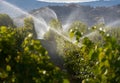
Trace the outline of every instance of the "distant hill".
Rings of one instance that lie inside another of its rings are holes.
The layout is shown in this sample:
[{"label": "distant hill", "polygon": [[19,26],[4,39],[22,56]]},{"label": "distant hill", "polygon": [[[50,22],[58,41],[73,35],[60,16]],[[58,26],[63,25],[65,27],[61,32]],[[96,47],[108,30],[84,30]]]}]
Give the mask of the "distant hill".
[{"label": "distant hill", "polygon": [[[14,5],[15,5],[23,10],[28,11],[26,12],[30,11],[29,12],[32,10],[38,9],[44,7],[49,6],[53,7],[52,6],[56,7],[55,6],[58,8],[57,6],[62,6],[71,5],[72,3],[71,4],[59,3],[53,3],[43,2],[35,0],[4,0],[2,1],[6,1]],[[96,7],[110,7],[120,4],[120,0],[101,0],[97,1],[88,2],[80,3],[76,3],[75,5],[87,6]],[[21,13],[20,12],[13,9],[8,6],[8,7],[0,2],[0,13],[6,13],[12,16],[13,17],[15,17],[21,15]],[[53,9],[55,9],[54,7]]]},{"label": "distant hill", "polygon": [[[118,20],[120,20],[120,5],[113,6],[107,7],[97,7],[85,6],[73,4],[66,4],[68,5],[60,6],[50,6],[44,7],[37,9],[31,11],[30,13],[39,19],[40,19],[41,16],[47,23],[48,24],[50,20],[54,18],[58,18],[62,23],[64,26],[68,26],[66,25],[69,24],[75,21],[81,21],[85,23],[89,26],[91,26],[99,22],[99,23],[101,22],[105,22],[103,23],[108,24]],[[20,16],[17,20],[19,20],[20,17],[21,20],[21,18]]]},{"label": "distant hill", "polygon": [[87,2],[81,4],[84,5],[89,5],[95,7],[100,6],[98,7],[106,6],[104,7],[112,6],[120,4],[120,0],[98,0],[100,1]]},{"label": "distant hill", "polygon": [[[120,20],[120,5],[113,6],[109,7],[94,7],[96,8],[88,6],[84,6],[73,4],[68,4],[70,5],[60,6],[48,6],[49,8],[53,10],[56,14],[59,20],[61,21],[63,25],[71,22],[79,20],[83,22],[84,22],[90,26],[98,22],[102,22],[101,21],[105,23],[106,24],[113,22],[117,20]],[[41,8],[37,10],[36,11],[40,11],[41,9]],[[35,12],[35,11],[33,12],[34,14]]]},{"label": "distant hill", "polygon": [[[5,0],[25,10],[30,10],[37,9],[41,7],[50,6],[54,6],[57,5],[55,6],[65,5],[65,3],[53,3],[43,2],[35,0]],[[88,6],[89,5],[94,7],[101,6],[111,6],[120,4],[120,0],[101,0],[97,1],[87,2],[80,3],[76,3],[82,5],[87,5]]]}]

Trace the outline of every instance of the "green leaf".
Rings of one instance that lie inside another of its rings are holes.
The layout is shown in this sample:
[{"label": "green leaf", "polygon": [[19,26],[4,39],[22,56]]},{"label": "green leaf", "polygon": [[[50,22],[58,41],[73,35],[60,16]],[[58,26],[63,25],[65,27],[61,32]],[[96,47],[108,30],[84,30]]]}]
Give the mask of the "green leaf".
[{"label": "green leaf", "polygon": [[69,33],[70,38],[73,38],[74,37],[74,33],[72,32]]},{"label": "green leaf", "polygon": [[67,79],[63,79],[63,83],[69,83],[71,82]]}]

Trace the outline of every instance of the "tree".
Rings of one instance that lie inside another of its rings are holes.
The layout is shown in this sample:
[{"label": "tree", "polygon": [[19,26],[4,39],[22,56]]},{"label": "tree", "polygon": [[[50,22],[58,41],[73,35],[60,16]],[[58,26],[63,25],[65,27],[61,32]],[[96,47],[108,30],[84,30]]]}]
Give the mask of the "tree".
[{"label": "tree", "polygon": [[16,28],[15,27],[13,20],[6,14],[0,14],[0,26],[4,26]]},{"label": "tree", "polygon": [[[94,39],[94,35],[92,35],[93,39],[94,40],[89,39],[92,37],[84,37],[84,35],[81,35],[81,30],[78,29],[80,28],[75,28],[75,24],[69,31],[70,31],[70,37],[77,38],[73,40],[77,40],[77,43],[73,44],[61,37],[57,37],[56,39],[57,47],[58,52],[63,56],[65,62],[64,64],[67,71],[70,77],[74,83],[82,82],[85,83],[114,83],[112,82],[119,83],[120,81],[120,75],[119,77],[120,69],[120,61],[119,57],[120,53],[119,51],[120,47],[119,36],[119,27],[115,28],[116,27],[106,28],[103,24],[104,27],[101,28],[101,23],[100,26],[96,26],[92,27],[92,32],[97,32]],[[81,47],[77,46],[79,45],[80,42],[82,45]],[[98,39],[95,39],[96,37]],[[82,36],[82,40],[81,38]],[[97,41],[98,40],[100,41]]]},{"label": "tree", "polygon": [[86,25],[83,23],[79,21],[76,21],[72,23],[68,31],[70,31],[72,28],[73,32],[75,30],[79,31],[83,33],[86,33],[87,31],[87,27],[88,29],[87,25]]},{"label": "tree", "polygon": [[[65,64],[67,68],[69,73],[75,78],[76,78],[80,79],[77,81],[80,81],[84,83],[114,83],[112,82],[118,83],[120,82],[120,78],[119,74],[120,70],[120,58],[119,60],[120,51],[119,53],[120,45],[118,41],[117,43],[117,39],[114,37],[115,35],[110,36],[109,34],[104,32],[104,30],[98,30],[99,35],[101,35],[102,41],[103,42],[91,42],[93,41],[86,37],[82,40],[82,42],[83,46],[77,50],[76,51],[72,50],[68,50],[68,52],[65,52],[65,55],[68,55],[65,58],[66,62]],[[76,34],[73,35],[76,36]],[[69,49],[68,47],[67,49]]]},{"label": "tree", "polygon": [[[18,41],[22,34],[22,37],[25,32],[21,33],[18,33],[22,31],[15,32],[19,29],[15,29],[3,27],[0,27],[0,81],[1,83],[5,82],[10,83],[63,83],[63,80],[64,76],[60,69],[57,67],[52,63],[51,62],[46,50],[42,47],[39,40],[34,40],[31,33],[28,34],[30,35],[24,36],[24,40],[20,42],[16,42]],[[18,48],[18,43],[19,43],[19,47]],[[17,35],[19,36],[16,36]]]},{"label": "tree", "polygon": [[29,29],[32,34],[33,32],[33,37],[36,38],[37,38],[37,36],[35,28],[33,19],[29,17],[30,18],[25,18],[24,21],[24,27],[25,27]]},{"label": "tree", "polygon": [[53,40],[54,41],[56,36],[58,35],[56,32],[56,31],[61,32],[62,30],[62,25],[58,19],[52,19],[50,22],[50,27],[49,31],[44,34],[44,38],[47,40]]},{"label": "tree", "polygon": [[62,25],[58,19],[52,19],[50,22],[50,27],[53,28],[58,29],[56,30],[61,30],[62,29]]}]

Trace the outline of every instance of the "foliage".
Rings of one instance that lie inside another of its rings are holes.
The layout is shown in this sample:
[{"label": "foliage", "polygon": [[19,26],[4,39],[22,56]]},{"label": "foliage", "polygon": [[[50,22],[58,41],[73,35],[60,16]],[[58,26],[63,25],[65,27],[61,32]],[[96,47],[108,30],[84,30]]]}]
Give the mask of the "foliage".
[{"label": "foliage", "polygon": [[0,26],[4,26],[16,28],[15,27],[13,20],[6,14],[0,14]]},{"label": "foliage", "polygon": [[33,33],[33,37],[36,38],[37,38],[37,36],[35,28],[33,19],[29,17],[30,18],[25,18],[24,21],[24,27],[28,28],[30,31],[29,32]]},{"label": "foliage", "polygon": [[50,41],[55,40],[55,35],[56,37],[55,33],[56,34],[54,31],[50,30],[48,31],[44,34],[44,38],[45,40],[49,40]]},{"label": "foliage", "polygon": [[[91,54],[87,56],[90,56],[90,60],[93,60],[93,58],[97,60],[98,61],[93,62],[96,64],[93,67],[94,78],[91,78],[84,80],[89,83],[89,82],[100,83],[114,83],[112,82],[119,83],[120,81],[120,75],[119,77],[120,69],[119,71],[120,67],[120,62],[119,57],[120,59],[120,54],[119,50],[120,48],[120,44],[118,44],[115,38],[107,35],[105,34],[103,34],[104,44],[103,43],[101,47],[101,44],[100,47],[98,43],[98,45],[94,44],[96,45],[92,46],[97,48],[91,48],[89,53],[91,53]],[[95,52],[95,56],[94,54]]]},{"label": "foliage", "polygon": [[120,33],[119,33],[120,31],[120,27],[111,27],[109,28],[111,29],[106,32],[108,33],[112,36],[113,34],[115,38],[116,38],[118,43],[120,43]]},{"label": "foliage", "polygon": [[73,30],[74,31],[75,30],[79,31],[83,33],[86,33],[87,31],[87,27],[88,29],[87,25],[86,25],[83,23],[79,21],[76,21],[72,23],[68,31]]},{"label": "foliage", "polygon": [[[83,23],[79,21],[75,21],[77,22],[73,22],[70,27],[68,31],[69,32],[71,32],[69,34],[72,39],[72,37],[76,37],[74,38],[78,41],[76,42],[79,42],[80,38],[81,37],[85,34],[88,33],[88,29],[87,25],[86,25]],[[74,35],[75,35],[76,36],[74,36]]]},{"label": "foliage", "polygon": [[[59,53],[59,54],[63,56],[64,60],[65,69],[66,69],[69,75],[71,80],[74,83],[82,82],[83,83],[114,83],[112,82],[119,83],[120,81],[120,75],[119,77],[120,71],[120,38],[119,40],[120,35],[119,30],[120,32],[120,27],[105,27],[105,25],[103,23],[97,24],[89,29],[89,31],[88,32],[87,26],[83,24],[80,22],[75,22],[70,26],[69,33],[69,34],[72,40],[76,40],[78,42],[74,44],[72,43],[74,42],[69,42],[69,39],[68,41],[62,37],[59,36],[54,33],[54,31],[48,34],[48,39],[51,35],[51,33],[55,35],[57,35],[56,36],[53,41],[55,40],[57,45],[57,49]],[[54,21],[50,23],[52,23],[52,27],[54,25],[55,30],[57,30],[57,26],[60,26],[60,24],[57,25],[57,23],[54,19]],[[80,47],[78,46],[81,44],[82,44]],[[63,31],[62,34],[65,34]]]},{"label": "foliage", "polygon": [[93,64],[93,63],[91,60],[90,62],[86,60],[88,60],[88,57],[86,56],[87,54],[88,53],[84,51],[84,53],[80,52],[83,50],[78,46],[77,45],[77,44],[70,43],[70,42],[65,40],[62,38],[57,38],[57,46],[59,54],[63,56],[65,64],[64,62],[64,66],[68,73],[71,80],[72,81],[76,83],[80,82],[84,79],[89,77],[93,77],[93,73],[91,72],[91,68]]},{"label": "foliage", "polygon": [[62,29],[62,26],[59,20],[57,19],[52,19],[50,22],[50,27],[53,28],[58,29],[56,30],[61,29]]},{"label": "foliage", "polygon": [[[65,63],[64,62],[65,68],[67,71],[69,75],[71,80],[79,80],[76,82],[79,82],[86,78],[91,77],[94,75],[92,74],[90,68],[91,70],[91,66],[89,66],[89,62],[88,62],[85,60],[83,59],[86,57],[81,54],[81,49],[77,45],[76,43],[72,44],[74,43],[67,41],[69,40],[64,39],[64,37],[56,36],[56,40],[58,53],[62,56],[63,56]],[[81,23],[79,24],[78,22],[78,27],[76,24],[77,28],[73,28],[75,27],[73,25],[71,29],[69,29],[70,33],[70,37],[76,37],[74,38],[78,41],[76,42],[79,42],[79,40],[82,36],[81,32],[79,31],[82,30],[80,26],[85,25]],[[64,33],[61,34],[65,34],[66,38],[68,36]],[[94,63],[90,62],[91,65]],[[86,28],[85,30],[87,30]]]},{"label": "foliage", "polygon": [[[120,36],[119,31],[119,27],[116,28],[114,27],[109,28],[104,26],[104,24],[97,24],[97,26],[93,26],[89,31],[83,27],[82,24],[80,24],[76,22],[74,25],[74,22],[72,26],[69,30],[69,34],[72,39],[77,41],[77,43],[73,44],[73,43],[66,40],[62,37],[58,36],[57,35],[55,39],[57,44],[57,49],[60,55],[62,55],[64,58],[65,63],[64,64],[67,71],[72,81],[74,80],[74,83],[82,82],[85,83],[114,83],[112,82],[119,83],[120,81],[120,75],[119,77],[120,71],[120,50],[119,52],[120,47],[120,43],[119,36]],[[82,32],[81,32],[84,28],[85,30],[85,34],[82,35]],[[77,45],[82,44],[81,48]],[[88,32],[88,36],[87,34]],[[90,33],[90,37],[89,35]],[[82,29],[81,27],[82,26]]]},{"label": "foliage", "polygon": [[[103,31],[105,30],[99,30],[100,36],[101,34],[102,40],[104,42],[99,42],[95,43],[90,40],[86,37],[82,40],[83,47],[79,48],[80,51],[75,51],[74,53],[74,49],[72,53],[69,52],[69,51],[65,54],[69,53],[71,53],[67,55],[73,54],[69,57],[70,56],[66,56],[67,61],[66,64],[67,67],[72,67],[67,69],[69,70],[67,71],[72,70],[71,72],[73,72],[73,71],[79,75],[73,74],[71,74],[78,78],[81,77],[82,74],[81,73],[87,73],[82,76],[85,77],[81,79],[84,80],[81,82],[86,83],[114,83],[112,82],[119,83],[120,81],[120,75],[119,77],[120,69],[120,53],[119,48],[120,50],[120,45],[114,37],[115,36],[110,36]],[[75,55],[82,56],[82,57],[73,58],[75,57],[77,56]],[[77,71],[76,72],[76,67],[79,70]],[[83,62],[82,64],[81,60],[82,58]],[[83,70],[83,71],[81,70],[82,68]],[[82,72],[80,73],[79,73],[77,72]],[[76,65],[77,64],[79,65]]]},{"label": "foliage", "polygon": [[50,26],[49,31],[44,34],[44,39],[49,40],[53,41],[52,40],[54,41],[57,36],[56,32],[54,31],[61,31],[62,30],[62,26],[59,20],[57,19],[52,19],[50,22]]},{"label": "foliage", "polygon": [[54,66],[50,61],[49,57],[46,51],[41,45],[39,41],[40,40],[35,40],[32,38],[32,34],[28,31],[24,29],[23,28],[23,32],[22,29],[15,29],[3,27],[1,27],[0,30],[0,82],[9,83],[62,83],[64,75],[63,74],[58,67]]}]

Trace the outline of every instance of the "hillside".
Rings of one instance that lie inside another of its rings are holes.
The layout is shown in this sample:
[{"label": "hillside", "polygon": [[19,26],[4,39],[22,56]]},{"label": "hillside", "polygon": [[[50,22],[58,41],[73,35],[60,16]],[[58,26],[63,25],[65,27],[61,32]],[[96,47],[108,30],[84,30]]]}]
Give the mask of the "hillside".
[{"label": "hillside", "polygon": [[120,0],[97,0],[99,1],[87,2],[81,4],[84,5],[89,5],[95,7],[100,7],[104,6],[107,7],[116,5],[120,4]]},{"label": "hillside", "polygon": [[[7,2],[11,2],[10,3],[15,5],[25,10],[29,11],[35,9],[39,9],[37,8],[48,6],[48,5],[52,6],[56,6],[59,5],[57,6],[64,5],[66,4],[64,3],[54,3],[50,2],[52,3],[40,1],[34,0],[6,0]],[[86,2],[76,3],[78,4],[88,6],[97,7],[100,6],[98,7],[106,6],[104,7],[112,6],[120,4],[120,0],[99,0],[97,1]]]},{"label": "hillside", "polygon": [[[54,13],[62,23],[64,25],[65,25],[74,21],[79,21],[77,20],[84,22],[89,26],[96,24],[98,22],[105,22],[103,23],[108,24],[115,21],[120,19],[120,5],[113,6],[109,7],[94,7],[96,8],[88,6],[83,6],[75,4],[68,4],[70,5],[58,6],[48,6],[48,8],[54,11]],[[42,8],[31,11],[32,14],[36,16],[37,15],[44,10],[45,15],[46,14],[45,11],[49,11],[45,9],[47,8],[45,7],[43,8]],[[48,15],[47,17],[49,17]]]}]

